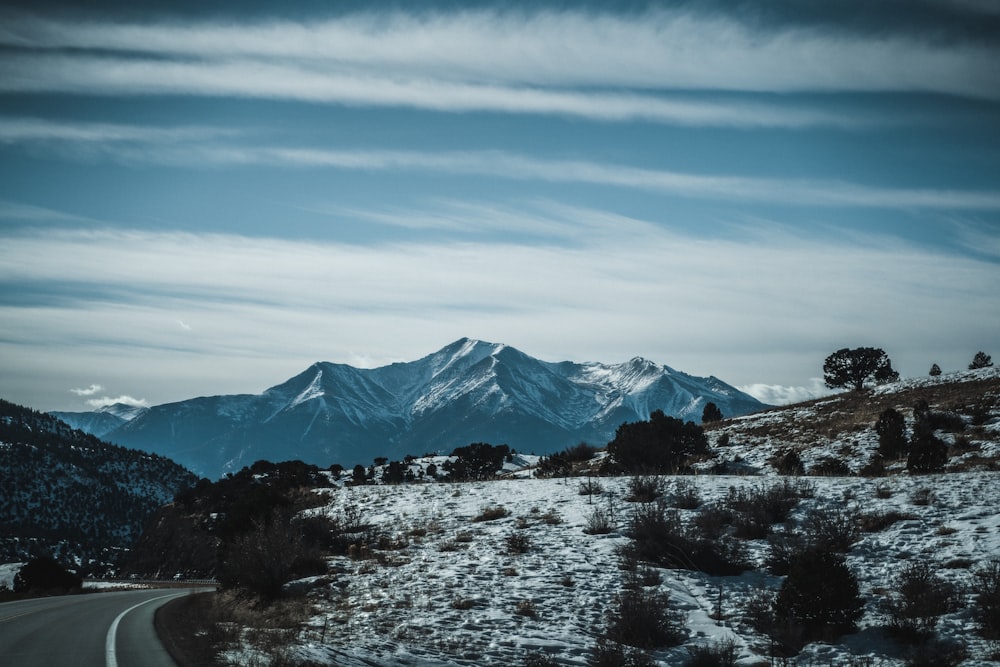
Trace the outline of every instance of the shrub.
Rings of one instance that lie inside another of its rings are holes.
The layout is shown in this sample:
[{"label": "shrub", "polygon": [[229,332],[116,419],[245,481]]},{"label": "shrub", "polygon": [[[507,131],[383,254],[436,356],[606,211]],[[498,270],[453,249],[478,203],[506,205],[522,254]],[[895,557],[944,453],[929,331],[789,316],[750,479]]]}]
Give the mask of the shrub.
[{"label": "shrub", "polygon": [[909,498],[911,503],[918,506],[927,506],[933,504],[936,500],[936,494],[930,487],[920,487],[912,492]]},{"label": "shrub", "polygon": [[530,600],[525,599],[518,602],[518,603],[515,609],[515,614],[533,618],[537,616],[537,609],[533,602]]},{"label": "shrub", "polygon": [[908,445],[905,430],[905,421],[903,415],[892,408],[887,408],[879,417],[874,426],[879,439],[878,451],[881,456],[891,461],[902,457],[907,453]]},{"label": "shrub", "polygon": [[627,502],[649,503],[659,498],[665,493],[665,483],[662,477],[656,476],[633,476],[628,481],[629,495],[625,498]]},{"label": "shrub", "polygon": [[904,513],[894,510],[890,510],[885,512],[879,511],[859,515],[859,526],[862,531],[870,533],[877,532],[884,530],[898,521],[914,519],[913,515]]},{"label": "shrub", "polygon": [[451,455],[456,459],[446,461],[442,467],[448,472],[450,481],[483,480],[493,478],[503,466],[505,460],[510,459],[511,451],[507,445],[494,445],[480,442],[461,447],[455,448]]},{"label": "shrub", "polygon": [[804,639],[830,639],[856,630],[856,623],[863,613],[863,601],[860,596],[856,578],[846,565],[842,555],[819,549],[810,549],[795,558],[775,600],[774,612],[777,619],[801,628]]},{"label": "shrub", "polygon": [[504,518],[510,515],[510,511],[500,504],[496,506],[486,506],[481,510],[479,515],[475,516],[471,521],[478,522],[483,522],[492,521]]},{"label": "shrub", "polygon": [[630,548],[638,559],[666,568],[698,570],[711,575],[736,575],[748,568],[745,549],[736,541],[721,535],[717,540],[694,534],[684,529],[676,510],[668,510],[662,502],[636,505],[632,515],[629,528]]},{"label": "shrub", "polygon": [[735,667],[737,658],[736,643],[731,639],[726,639],[711,644],[688,648],[689,657],[684,664],[685,667]]},{"label": "shrub", "polygon": [[810,469],[809,474],[816,476],[839,477],[845,477],[853,475],[852,471],[843,460],[835,457],[825,457],[819,461]]},{"label": "shrub", "polygon": [[218,579],[223,589],[239,589],[259,597],[267,605],[281,595],[283,585],[289,581],[306,576],[325,573],[327,569],[325,562],[317,551],[309,546],[305,540],[300,525],[292,519],[291,511],[286,508],[277,508],[266,517],[253,520],[250,529],[227,540],[222,547],[223,556]]},{"label": "shrub", "polygon": [[841,553],[849,552],[852,546],[860,537],[860,520],[858,511],[844,508],[832,508],[827,510],[814,509],[808,513],[804,521],[803,527],[810,549],[825,550]]},{"label": "shrub", "polygon": [[532,653],[527,656],[523,664],[523,667],[558,667],[558,663],[552,657],[537,653]]},{"label": "shrub", "polygon": [[669,608],[669,596],[665,593],[638,588],[625,589],[617,596],[615,608],[608,620],[607,637],[615,642],[635,647],[649,649],[676,645],[682,642],[686,635],[680,615]]},{"label": "shrub", "polygon": [[900,640],[914,643],[926,641],[932,637],[940,616],[953,610],[955,605],[955,587],[936,576],[926,562],[913,562],[906,565],[897,577],[892,588],[893,593],[886,602],[886,607],[890,621],[890,632]]},{"label": "shrub", "polygon": [[796,450],[787,449],[778,452],[769,462],[780,475],[797,476],[804,474],[804,467],[800,455]]},{"label": "shrub", "polygon": [[27,562],[15,575],[13,581],[13,592],[18,593],[26,593],[65,594],[78,590],[82,587],[82,578],[68,571],[56,561],[49,557],[38,557]]},{"label": "shrub", "polygon": [[597,481],[589,478],[579,484],[579,495],[589,495],[587,496],[599,495],[604,492],[604,487]]},{"label": "shrub", "polygon": [[674,485],[671,497],[673,506],[680,509],[695,509],[699,507],[701,503],[701,498],[700,493],[694,483],[688,480],[678,480]]},{"label": "shrub", "polygon": [[904,667],[957,667],[967,659],[968,655],[966,647],[959,641],[933,640],[910,652],[905,659]]},{"label": "shrub", "polygon": [[514,532],[507,536],[505,541],[506,545],[507,553],[513,555],[526,553],[531,550],[532,546],[530,538],[525,534],[521,532]]},{"label": "shrub", "polygon": [[612,532],[615,528],[614,522],[610,513],[599,507],[595,507],[593,511],[587,516],[587,524],[584,530],[585,533],[593,535],[607,534]]},{"label": "shrub", "polygon": [[993,560],[974,572],[974,578],[972,589],[974,594],[973,615],[982,636],[988,639],[1000,639],[1000,560]]},{"label": "shrub", "polygon": [[626,647],[605,638],[599,638],[588,660],[588,666],[593,667],[656,667],[656,663],[646,651],[630,647]]}]

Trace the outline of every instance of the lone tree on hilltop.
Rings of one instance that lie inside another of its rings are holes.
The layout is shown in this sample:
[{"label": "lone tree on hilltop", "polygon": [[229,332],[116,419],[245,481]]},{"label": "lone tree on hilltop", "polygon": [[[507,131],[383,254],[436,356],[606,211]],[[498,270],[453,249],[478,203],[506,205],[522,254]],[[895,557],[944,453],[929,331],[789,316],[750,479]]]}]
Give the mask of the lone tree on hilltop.
[{"label": "lone tree on hilltop", "polygon": [[883,384],[897,380],[900,374],[892,369],[891,362],[885,351],[879,348],[861,347],[853,349],[843,348],[829,355],[826,359],[823,366],[825,384],[831,388],[851,388],[860,392],[867,383]]},{"label": "lone tree on hilltop", "polygon": [[971,363],[969,364],[968,369],[971,370],[979,369],[993,366],[991,356],[982,351],[978,351],[975,355]]},{"label": "lone tree on hilltop", "polygon": [[713,402],[708,402],[703,410],[702,419],[702,423],[709,423],[723,420],[723,414],[716,404]]},{"label": "lone tree on hilltop", "polygon": [[930,376],[935,377],[940,376],[942,373],[941,369],[937,363],[933,363],[930,369],[929,374]]}]

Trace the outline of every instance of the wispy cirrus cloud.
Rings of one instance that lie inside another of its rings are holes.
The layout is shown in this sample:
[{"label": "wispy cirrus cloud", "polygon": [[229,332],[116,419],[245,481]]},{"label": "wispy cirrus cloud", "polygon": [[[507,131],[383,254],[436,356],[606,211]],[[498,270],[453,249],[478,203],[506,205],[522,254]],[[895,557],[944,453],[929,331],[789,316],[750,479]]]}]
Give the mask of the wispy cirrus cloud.
[{"label": "wispy cirrus cloud", "polygon": [[80,48],[221,62],[246,59],[284,60],[367,74],[390,71],[390,78],[419,79],[433,73],[435,80],[490,81],[521,85],[596,86],[786,92],[791,90],[924,91],[997,98],[995,62],[996,46],[980,40],[965,44],[935,39],[935,31],[847,30],[818,25],[748,21],[744,16],[677,8],[625,14],[566,10],[504,11],[483,9],[448,13],[362,12],[308,24],[285,21],[130,23],[49,19],[14,15],[0,39],[8,44],[37,49]]},{"label": "wispy cirrus cloud", "polygon": [[[499,150],[457,151],[415,151],[411,150],[306,148],[225,141],[234,135],[246,139],[246,133],[225,128],[180,126],[171,128],[117,124],[54,122],[42,119],[0,118],[0,143],[16,144],[83,145],[93,148],[89,153],[127,162],[159,164],[178,167],[249,166],[372,171],[421,171],[463,176],[484,176],[518,180],[583,184],[648,191],[685,197],[823,207],[842,207],[1000,211],[1000,190],[885,187],[840,181],[690,173],[584,160],[554,159]],[[397,219],[394,224],[416,228],[428,223],[412,216],[408,221]],[[367,212],[372,219],[385,213]]]},{"label": "wispy cirrus cloud", "polygon": [[484,10],[447,13],[363,12],[307,24],[263,19],[243,22],[179,21],[152,23],[65,20],[21,14],[8,14],[0,43],[18,48],[0,61],[0,90],[19,92],[61,92],[108,95],[162,94],[286,99],[352,106],[405,107],[438,111],[568,115],[603,121],[643,120],[680,125],[754,127],[864,126],[889,120],[797,102],[740,96],[708,97],[691,93],[924,92],[1000,100],[1000,77],[994,67],[1000,48],[981,41],[967,44],[934,40],[918,34],[829,31],[789,24],[767,25],[720,13],[674,9],[628,14],[543,10],[533,12]]},{"label": "wispy cirrus cloud", "polygon": [[[43,290],[31,306],[0,305],[0,321],[18,322],[17,329],[5,328],[2,345],[23,351],[7,358],[27,360],[68,350],[78,366],[94,346],[151,360],[183,358],[187,387],[202,366],[197,359],[212,359],[198,385],[210,391],[221,382],[258,388],[260,365],[239,364],[240,359],[355,359],[359,354],[376,362],[418,357],[463,334],[517,345],[543,358],[611,361],[608,348],[621,349],[622,359],[640,354],[694,373],[708,374],[725,367],[728,382],[748,384],[774,371],[772,359],[780,357],[783,376],[813,377],[824,354],[847,345],[872,344],[886,348],[901,371],[921,374],[944,340],[952,351],[994,340],[1000,319],[995,309],[995,265],[904,243],[808,238],[773,228],[757,239],[752,229],[741,229],[740,238],[697,238],[604,211],[541,206],[497,209],[500,218],[522,217],[521,227],[537,223],[552,229],[578,222],[576,244],[428,240],[364,246],[223,235],[128,231],[38,230],[13,234],[0,251],[0,283],[11,289],[37,289],[64,284],[83,285],[85,296],[70,303],[46,299]],[[781,384],[753,387],[771,401],[794,398]],[[178,331],[179,314],[196,325],[193,331]],[[489,208],[481,205],[474,215],[489,219]],[[894,354],[904,340],[907,357]],[[321,331],[336,331],[336,337],[316,336]]]}]

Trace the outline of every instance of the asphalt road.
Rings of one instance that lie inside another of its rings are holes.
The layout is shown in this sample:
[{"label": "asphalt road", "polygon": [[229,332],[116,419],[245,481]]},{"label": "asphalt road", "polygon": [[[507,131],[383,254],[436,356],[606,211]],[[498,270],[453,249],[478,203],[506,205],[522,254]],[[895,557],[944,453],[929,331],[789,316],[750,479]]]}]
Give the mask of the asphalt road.
[{"label": "asphalt road", "polygon": [[0,664],[21,667],[174,667],[174,663],[157,638],[153,625],[153,615],[156,608],[173,598],[188,594],[190,590],[166,589],[145,589],[33,599],[0,604]]}]

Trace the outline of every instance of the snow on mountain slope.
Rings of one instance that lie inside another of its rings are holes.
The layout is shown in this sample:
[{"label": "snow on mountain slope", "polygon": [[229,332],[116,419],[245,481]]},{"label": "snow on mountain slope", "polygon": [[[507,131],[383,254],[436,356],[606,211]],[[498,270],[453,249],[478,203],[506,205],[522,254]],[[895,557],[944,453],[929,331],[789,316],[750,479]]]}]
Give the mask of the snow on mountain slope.
[{"label": "snow on mountain slope", "polygon": [[166,455],[210,478],[260,459],[278,461],[298,458],[319,465],[367,463],[379,455],[394,458],[427,452],[447,452],[475,441],[505,443],[522,452],[549,453],[585,440],[603,446],[622,422],[646,419],[653,410],[697,421],[706,402],[715,402],[727,417],[764,408],[763,404],[714,378],[696,378],[640,358],[616,365],[543,362],[506,345],[463,338],[419,360],[365,370],[342,364],[318,362],[296,376],[257,395],[200,398],[155,407],[106,434],[113,441]]}]

